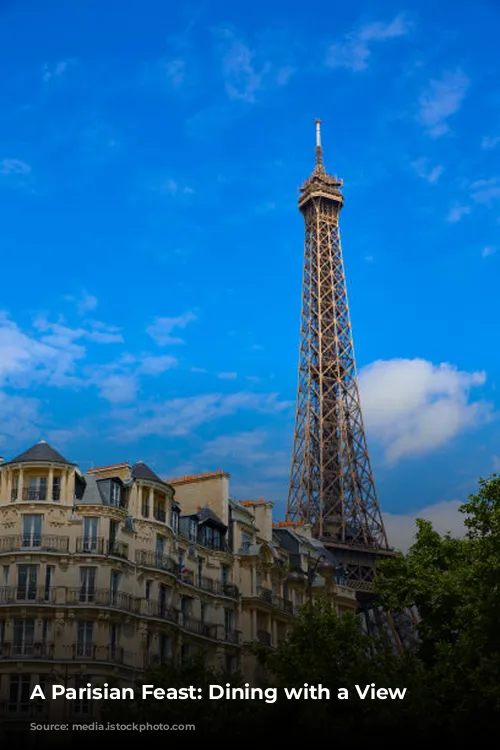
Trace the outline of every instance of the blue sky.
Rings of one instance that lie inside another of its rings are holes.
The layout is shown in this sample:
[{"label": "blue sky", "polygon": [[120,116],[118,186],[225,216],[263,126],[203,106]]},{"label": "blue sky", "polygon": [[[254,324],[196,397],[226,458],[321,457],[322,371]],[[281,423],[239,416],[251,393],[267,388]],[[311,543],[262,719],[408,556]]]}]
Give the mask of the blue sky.
[{"label": "blue sky", "polygon": [[177,8],[162,2],[33,2],[4,0],[0,7],[0,185],[3,274],[0,331],[0,448],[6,457],[44,437],[82,467],[143,459],[165,476],[222,468],[231,472],[233,493],[240,499],[263,496],[276,502],[278,516],[284,511],[293,431],[304,227],[296,204],[298,187],[314,167],[314,117],[322,117],[326,167],[345,181],[342,235],[357,357],[368,436],[381,503],[397,529],[420,508],[451,526],[456,523],[455,503],[473,489],[477,478],[500,467],[498,410],[497,296],[499,273],[500,125],[497,46],[500,18],[494,2],[466,6],[420,2],[417,7],[389,3],[305,4],[214,2]]}]

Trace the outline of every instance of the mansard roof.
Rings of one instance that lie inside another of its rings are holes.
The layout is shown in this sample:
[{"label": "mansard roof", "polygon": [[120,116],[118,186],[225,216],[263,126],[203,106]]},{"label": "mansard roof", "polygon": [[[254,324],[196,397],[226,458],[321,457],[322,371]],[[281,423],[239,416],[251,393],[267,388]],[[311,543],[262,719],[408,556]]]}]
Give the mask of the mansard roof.
[{"label": "mansard roof", "polygon": [[151,469],[143,462],[139,461],[133,465],[132,470],[132,474],[135,479],[140,479],[149,481],[153,481],[162,484],[168,484],[163,480]]},{"label": "mansard roof", "polygon": [[14,458],[9,463],[19,463],[42,462],[57,463],[69,465],[75,465],[70,462],[63,456],[45,441],[42,440]]}]

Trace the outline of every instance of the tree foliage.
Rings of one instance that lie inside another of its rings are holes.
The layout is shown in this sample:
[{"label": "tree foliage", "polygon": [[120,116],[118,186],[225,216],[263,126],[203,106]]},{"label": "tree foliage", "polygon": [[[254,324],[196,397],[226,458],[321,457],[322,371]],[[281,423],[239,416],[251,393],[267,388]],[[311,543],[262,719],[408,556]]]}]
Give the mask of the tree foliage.
[{"label": "tree foliage", "polygon": [[[381,563],[377,580],[379,601],[388,611],[397,612],[413,605],[419,612],[418,649],[398,654],[386,637],[365,634],[354,614],[338,617],[328,601],[316,602],[311,612],[306,606],[285,641],[276,651],[260,649],[259,656],[265,667],[267,684],[280,689],[280,699],[271,705],[256,701],[209,701],[206,696],[210,684],[241,686],[242,678],[205,670],[199,662],[165,668],[146,677],[145,683],[161,687],[184,687],[190,684],[203,688],[205,699],[195,702],[137,701],[127,707],[127,720],[171,723],[195,723],[206,735],[242,739],[253,746],[260,736],[275,739],[315,742],[346,739],[356,746],[380,738],[406,742],[450,740],[459,745],[491,727],[497,732],[500,714],[500,478],[480,479],[478,490],[459,510],[465,517],[466,536],[460,540],[438,534],[429,521],[418,520],[415,542],[406,555],[400,554]],[[407,688],[405,700],[360,700],[354,685],[364,687],[374,682],[376,687]],[[282,688],[321,685],[331,691],[331,700],[285,700]],[[108,721],[119,711],[123,715],[123,706],[106,706]],[[338,688],[348,688],[350,700],[337,700]]]}]

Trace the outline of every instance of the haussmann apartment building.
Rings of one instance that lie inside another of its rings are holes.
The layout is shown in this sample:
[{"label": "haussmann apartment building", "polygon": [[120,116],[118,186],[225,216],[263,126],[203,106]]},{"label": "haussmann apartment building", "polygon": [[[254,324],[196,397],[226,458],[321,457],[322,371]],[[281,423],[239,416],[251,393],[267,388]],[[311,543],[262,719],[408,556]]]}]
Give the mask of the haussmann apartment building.
[{"label": "haussmann apartment building", "polygon": [[[143,462],[94,468],[84,473],[43,440],[0,467],[0,719],[3,724],[27,719],[47,721],[55,703],[29,701],[33,685],[63,684],[68,687],[112,681],[123,686],[131,685],[146,672],[168,662],[203,653],[206,665],[242,673],[250,680],[259,680],[259,669],[252,647],[256,641],[274,649],[285,637],[297,613],[307,599],[305,578],[289,573],[307,570],[308,560],[330,555],[311,536],[307,527],[273,522],[272,504],[263,500],[236,502],[229,497],[229,476],[223,470],[165,481]],[[356,608],[355,592],[340,582],[332,559],[332,575],[315,576],[313,593],[331,596],[340,612]],[[91,711],[86,701],[64,701],[73,720],[84,720]]]}]

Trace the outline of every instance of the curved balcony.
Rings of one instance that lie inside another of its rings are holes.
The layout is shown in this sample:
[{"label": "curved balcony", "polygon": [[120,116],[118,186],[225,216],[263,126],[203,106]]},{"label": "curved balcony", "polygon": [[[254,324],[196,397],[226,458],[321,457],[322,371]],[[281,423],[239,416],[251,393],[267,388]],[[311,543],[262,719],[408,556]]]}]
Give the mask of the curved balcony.
[{"label": "curved balcony", "polygon": [[53,643],[35,642],[4,642],[0,644],[0,660],[10,659],[23,660],[52,659],[54,658],[55,645]]},{"label": "curved balcony", "polygon": [[116,591],[112,591],[109,589],[89,589],[82,586],[77,588],[70,588],[66,590],[66,599],[65,603],[69,605],[93,607],[109,607],[123,610],[128,612],[140,614],[140,599],[126,592]]},{"label": "curved balcony", "polygon": [[69,554],[69,536],[25,535],[14,535],[10,536],[0,537],[0,554],[14,552],[21,552],[25,553],[34,552],[45,552],[63,554]]},{"label": "curved balcony", "polygon": [[112,556],[124,559],[128,559],[128,545],[120,541],[106,539],[102,537],[81,537],[76,540],[76,554],[78,554]]},{"label": "curved balcony", "polygon": [[27,584],[23,585],[0,587],[0,606],[5,605],[42,604],[53,604],[54,600],[54,591],[47,587]]}]

